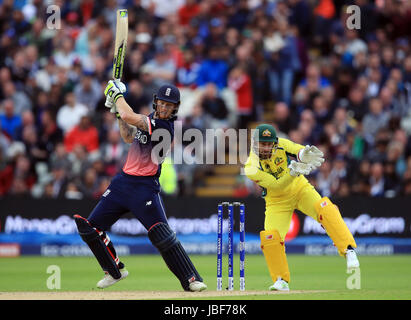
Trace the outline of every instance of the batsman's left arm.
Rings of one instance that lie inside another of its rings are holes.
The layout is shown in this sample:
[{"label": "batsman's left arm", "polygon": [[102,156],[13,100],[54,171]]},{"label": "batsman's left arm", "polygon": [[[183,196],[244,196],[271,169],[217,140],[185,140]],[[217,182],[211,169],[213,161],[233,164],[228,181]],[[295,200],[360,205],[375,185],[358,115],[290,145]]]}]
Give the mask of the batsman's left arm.
[{"label": "batsman's left arm", "polygon": [[128,124],[123,120],[122,121],[121,117],[118,117],[118,122],[120,130],[120,134],[125,143],[132,143],[136,134],[137,130],[137,128]]},{"label": "batsman's left arm", "polygon": [[150,130],[151,128],[150,124],[149,119],[147,116],[140,114],[135,113],[125,100],[124,97],[120,97],[117,101],[116,103],[117,111],[118,112],[120,117],[126,124],[131,125],[138,128],[151,134]]},{"label": "batsman's left arm", "polygon": [[151,134],[151,125],[148,117],[147,116],[135,113],[129,105],[124,98],[123,94],[126,89],[125,85],[118,81],[110,80],[104,91],[105,96],[111,98],[115,104],[118,115],[126,124],[136,127]]}]

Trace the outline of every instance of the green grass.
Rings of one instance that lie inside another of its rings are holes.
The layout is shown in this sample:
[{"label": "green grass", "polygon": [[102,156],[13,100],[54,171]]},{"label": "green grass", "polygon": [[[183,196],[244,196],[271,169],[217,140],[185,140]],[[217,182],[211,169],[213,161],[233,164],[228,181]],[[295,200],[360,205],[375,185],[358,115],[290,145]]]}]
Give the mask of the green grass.
[{"label": "green grass", "polygon": [[[322,300],[331,299],[345,299],[411,300],[411,255],[381,256],[360,256],[361,270],[361,290],[350,290],[346,288],[346,281],[349,276],[346,272],[343,258],[336,256],[317,256],[287,255],[291,274],[290,290],[307,290],[320,292],[290,294],[270,295],[256,295],[225,297],[219,299],[273,299],[277,300],[288,299],[318,299]],[[15,258],[0,258],[0,292],[50,291],[46,285],[48,276],[47,269],[50,265],[59,265],[61,272],[61,291],[87,291],[96,290],[95,284],[101,278],[102,274],[96,260],[92,257],[36,257],[27,256]],[[110,291],[181,291],[179,283],[167,268],[161,257],[157,255],[142,255],[140,256],[127,256],[122,259],[130,273],[128,278],[105,290]],[[246,290],[265,291],[272,284],[263,255],[247,255],[246,260]],[[193,255],[192,260],[208,285],[209,290],[215,290],[216,282],[216,257]],[[238,257],[235,257],[235,285],[238,290]],[[227,269],[225,259],[223,268]],[[225,271],[224,279],[226,283],[226,269]]]}]

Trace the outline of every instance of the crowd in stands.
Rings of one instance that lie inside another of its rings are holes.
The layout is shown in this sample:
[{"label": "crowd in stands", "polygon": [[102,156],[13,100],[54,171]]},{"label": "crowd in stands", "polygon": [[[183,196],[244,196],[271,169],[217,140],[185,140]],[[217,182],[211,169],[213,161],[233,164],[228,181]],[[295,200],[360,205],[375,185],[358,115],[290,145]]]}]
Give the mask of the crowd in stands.
[{"label": "crowd in stands", "polygon": [[[0,8],[0,196],[30,194],[34,197],[97,198],[104,192],[113,176],[121,169],[129,146],[122,141],[115,117],[105,108],[103,90],[111,75],[117,8],[127,8],[129,12],[129,36],[123,82],[127,85],[126,99],[135,112],[146,114],[152,112],[152,96],[158,87],[169,82],[177,84],[182,91],[181,119],[184,128],[246,128],[268,116],[281,135],[303,145],[314,144],[324,151],[327,161],[308,178],[324,196],[344,196],[356,194],[389,197],[411,195],[411,4],[405,0],[370,1],[366,0],[162,0],[55,1],[51,11],[47,9],[51,2],[44,0],[21,1],[3,0]],[[202,181],[195,178],[195,166],[174,165],[166,161],[164,179],[174,179],[165,183],[164,193],[187,194]],[[239,177],[239,195],[259,194],[258,188],[244,177]],[[359,29],[347,28],[347,21],[353,13],[346,8],[355,4],[360,10]],[[55,21],[56,7],[61,20]]]}]

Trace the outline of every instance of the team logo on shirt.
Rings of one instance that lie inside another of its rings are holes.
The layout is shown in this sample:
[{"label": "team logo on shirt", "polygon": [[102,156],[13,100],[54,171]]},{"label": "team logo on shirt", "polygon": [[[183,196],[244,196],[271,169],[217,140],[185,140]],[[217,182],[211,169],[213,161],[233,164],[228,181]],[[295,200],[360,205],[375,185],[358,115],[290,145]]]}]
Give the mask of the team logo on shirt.
[{"label": "team logo on shirt", "polygon": [[278,158],[275,158],[274,162],[277,166],[283,163],[284,160],[280,157],[276,157]]}]

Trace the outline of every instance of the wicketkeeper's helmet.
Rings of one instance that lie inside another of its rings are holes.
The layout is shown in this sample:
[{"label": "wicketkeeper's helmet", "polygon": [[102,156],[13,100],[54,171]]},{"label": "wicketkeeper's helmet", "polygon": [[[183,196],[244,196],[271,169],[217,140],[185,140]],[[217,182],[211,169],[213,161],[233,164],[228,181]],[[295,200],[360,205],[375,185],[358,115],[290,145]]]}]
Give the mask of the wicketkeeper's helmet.
[{"label": "wicketkeeper's helmet", "polygon": [[277,134],[275,129],[272,125],[266,124],[259,124],[255,129],[254,133],[252,137],[252,145],[254,152],[258,155],[260,154],[259,150],[259,146],[258,143],[261,142],[272,142],[274,148],[274,145],[278,143],[278,139]]}]

